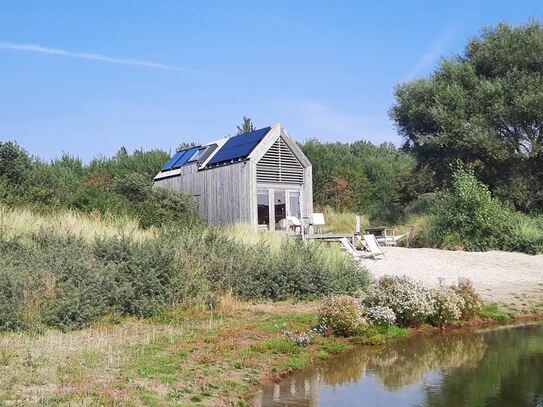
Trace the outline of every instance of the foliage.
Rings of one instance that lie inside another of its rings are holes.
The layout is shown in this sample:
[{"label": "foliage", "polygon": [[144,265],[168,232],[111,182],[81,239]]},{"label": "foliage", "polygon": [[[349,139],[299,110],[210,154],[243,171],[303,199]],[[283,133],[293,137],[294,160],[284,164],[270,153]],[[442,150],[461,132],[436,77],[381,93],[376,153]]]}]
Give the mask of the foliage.
[{"label": "foliage", "polygon": [[[355,229],[357,214],[353,212],[345,210],[346,211],[338,211],[331,207],[322,207],[316,206],[314,210],[316,212],[322,212],[325,218],[326,224],[321,227],[324,233],[334,232],[339,233],[353,232]],[[369,226],[369,220],[367,216],[363,215],[358,215],[360,218],[360,226],[362,230]]]},{"label": "foliage", "polygon": [[338,248],[326,248],[315,242],[303,242],[288,238],[284,235],[272,235],[261,232],[252,232],[258,234],[249,241],[246,233],[236,236],[226,236],[220,231],[210,229],[205,233],[197,232],[180,242],[179,250],[187,256],[194,256],[199,259],[198,263],[209,276],[215,290],[232,290],[238,297],[246,299],[257,298],[282,300],[290,297],[303,298],[315,297],[333,293],[354,294],[367,286],[369,279],[367,271],[363,269],[350,257],[341,252]]},{"label": "foliage", "polygon": [[423,241],[423,245],[436,246],[449,249],[463,248],[474,251],[480,251],[494,249],[501,249],[535,254],[543,252],[543,223],[540,217],[532,217],[509,209],[496,199],[492,197],[490,192],[486,186],[477,180],[471,171],[460,170],[454,174],[454,181],[452,190],[441,194],[440,199],[433,204],[430,216],[424,230],[423,237],[419,237],[419,241]]},{"label": "foliage", "polygon": [[428,321],[435,326],[442,327],[446,324],[459,319],[462,315],[462,311],[464,308],[464,300],[452,287],[440,286],[436,288],[433,288],[430,292],[431,300],[432,298],[433,311],[429,316]]},{"label": "foliage", "polygon": [[462,319],[467,320],[473,318],[481,313],[482,305],[482,300],[480,296],[476,291],[472,283],[469,279],[463,278],[459,278],[457,283],[451,287],[462,299],[461,315]]},{"label": "foliage", "polygon": [[491,303],[487,304],[483,304],[480,314],[481,318],[490,318],[497,321],[506,321],[512,318],[512,313],[503,310],[499,307],[497,303]]},{"label": "foliage", "polygon": [[152,188],[152,180],[169,157],[167,153],[157,150],[147,152],[138,150],[130,154],[123,148],[112,158],[98,158],[85,165],[79,159],[66,155],[49,163],[30,157],[28,153],[13,142],[0,142],[0,202],[12,206],[28,206],[44,211],[59,209],[74,209],[87,212],[113,213],[137,218],[141,227],[160,226],[172,222],[176,225],[192,225],[198,222],[196,206],[190,196],[172,191],[166,192]]},{"label": "foliage", "polygon": [[366,309],[366,316],[373,324],[381,326],[389,326],[393,325],[396,321],[396,316],[393,310],[386,306],[374,306]]},{"label": "foliage", "polygon": [[127,228],[124,220],[110,220],[97,216],[87,219],[82,215],[67,214],[38,217],[28,211],[2,210],[0,214],[0,277],[4,283],[0,285],[0,330],[41,330],[45,327],[54,327],[66,330],[83,327],[108,315],[146,317],[157,315],[167,309],[191,306],[218,307],[225,292],[233,292],[239,297],[249,299],[313,298],[333,293],[356,293],[367,286],[368,273],[340,251],[279,236],[270,238],[279,241],[270,245],[267,234],[251,242],[233,232],[201,227],[197,229],[175,228],[143,230],[131,226]]},{"label": "foliage", "polygon": [[236,126],[237,128],[237,135],[243,134],[251,132],[255,130],[255,128],[250,117],[243,116],[243,121],[241,125],[242,126]]},{"label": "foliage", "polygon": [[323,299],[320,306],[318,316],[318,330],[327,335],[343,336],[344,337],[352,336],[360,333],[362,329],[367,323],[363,316],[361,305],[358,299],[345,295],[333,295]]},{"label": "foliage", "polygon": [[541,211],[543,207],[543,113],[543,25],[535,20],[523,25],[513,26],[501,22],[497,27],[484,29],[481,35],[470,40],[467,45],[464,54],[443,60],[437,70],[427,78],[421,78],[399,85],[396,90],[396,102],[391,110],[391,114],[405,140],[405,149],[414,154],[421,170],[429,171],[438,186],[450,184],[454,179],[453,174],[454,166],[461,164],[471,169],[501,200],[513,203],[517,209],[525,211]]},{"label": "foliage", "polygon": [[422,190],[424,186],[418,186],[411,188],[404,188],[405,183],[418,175],[413,174],[414,160],[406,154],[398,150],[394,145],[385,143],[377,146],[365,141],[358,141],[350,144],[344,143],[322,143],[317,140],[310,140],[300,145],[303,151],[312,163],[313,170],[314,202],[319,205],[332,207],[337,210],[364,213],[371,211],[372,221],[390,223],[395,222],[400,213],[399,208],[408,199],[417,194],[413,189]]},{"label": "foliage", "polygon": [[450,192],[442,194],[441,200],[434,207],[434,211],[428,222],[428,237],[432,240],[438,242],[440,246],[445,246],[448,241],[450,246],[456,244],[462,244],[469,250],[481,250],[499,247],[499,239],[505,230],[508,220],[508,212],[502,204],[492,197],[487,187],[476,179],[472,172],[460,170],[454,174],[453,188]]},{"label": "foliage", "polygon": [[396,317],[396,322],[399,326],[404,327],[416,326],[425,322],[434,310],[431,296],[429,290],[424,287],[421,283],[412,279],[407,276],[383,276],[370,286],[367,295],[363,300],[363,304],[369,309],[377,306],[390,308],[394,313]]}]

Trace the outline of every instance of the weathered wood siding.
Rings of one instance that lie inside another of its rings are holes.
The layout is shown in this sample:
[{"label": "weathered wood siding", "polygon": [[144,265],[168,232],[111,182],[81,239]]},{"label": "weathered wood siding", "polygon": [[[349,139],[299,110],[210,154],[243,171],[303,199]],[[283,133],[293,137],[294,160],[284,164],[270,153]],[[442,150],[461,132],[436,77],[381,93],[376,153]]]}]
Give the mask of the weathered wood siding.
[{"label": "weathered wood siding", "polygon": [[193,164],[182,167],[181,175],[155,181],[155,186],[172,188],[179,191],[187,193],[193,196],[198,205],[200,215],[212,225],[223,226],[238,223],[249,223],[256,224],[256,179],[254,162],[245,161],[243,162],[197,171],[197,165]]},{"label": "weathered wood siding", "polygon": [[304,168],[304,181],[302,189],[302,194],[301,198],[302,202],[302,217],[307,218],[313,211],[313,198],[312,175],[312,166]]}]

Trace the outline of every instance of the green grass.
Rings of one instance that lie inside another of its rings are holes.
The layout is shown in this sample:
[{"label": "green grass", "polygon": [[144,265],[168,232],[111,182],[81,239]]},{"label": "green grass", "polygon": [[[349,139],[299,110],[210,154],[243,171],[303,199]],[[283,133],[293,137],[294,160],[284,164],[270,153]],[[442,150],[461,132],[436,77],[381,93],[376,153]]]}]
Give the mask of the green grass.
[{"label": "green grass", "polygon": [[310,313],[312,314],[294,315],[274,315],[256,324],[256,328],[260,329],[267,333],[279,333],[287,329],[294,331],[300,331],[308,329],[314,322],[316,318],[316,314]]},{"label": "green grass", "polygon": [[490,318],[497,321],[506,321],[512,319],[513,315],[512,313],[500,309],[497,303],[487,303],[483,305],[480,314],[480,318]]}]

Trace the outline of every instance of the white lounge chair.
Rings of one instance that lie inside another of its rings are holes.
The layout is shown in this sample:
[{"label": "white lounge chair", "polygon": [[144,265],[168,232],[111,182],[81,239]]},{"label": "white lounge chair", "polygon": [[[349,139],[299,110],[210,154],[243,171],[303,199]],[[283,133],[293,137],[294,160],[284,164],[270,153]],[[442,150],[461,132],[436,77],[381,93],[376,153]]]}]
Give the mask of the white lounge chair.
[{"label": "white lounge chair", "polygon": [[345,237],[344,237],[340,239],[340,241],[344,249],[347,253],[352,254],[355,258],[359,258],[362,257],[362,253],[356,250],[356,249],[349,240]]},{"label": "white lounge chair", "polygon": [[322,226],[325,225],[325,221],[324,214],[322,213],[311,213],[309,217],[309,224],[314,227],[316,227],[317,231],[322,234]]},{"label": "white lounge chair", "polygon": [[370,234],[371,235],[363,235],[363,242],[365,246],[372,255],[376,261],[378,256],[384,256],[382,257],[386,259],[386,257],[384,253],[378,243],[374,235]]}]

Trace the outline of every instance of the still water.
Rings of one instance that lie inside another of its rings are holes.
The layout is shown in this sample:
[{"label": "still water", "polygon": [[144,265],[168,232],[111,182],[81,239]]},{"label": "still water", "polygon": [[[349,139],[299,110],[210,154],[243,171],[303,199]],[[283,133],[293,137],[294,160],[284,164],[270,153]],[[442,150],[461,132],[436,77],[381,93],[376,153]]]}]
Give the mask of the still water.
[{"label": "still water", "polygon": [[253,406],[425,406],[512,406],[534,406],[543,407],[543,323],[500,327],[468,333],[455,333],[433,336],[422,336],[378,347],[361,347],[286,379],[282,383],[265,387],[262,395],[253,401]]}]

